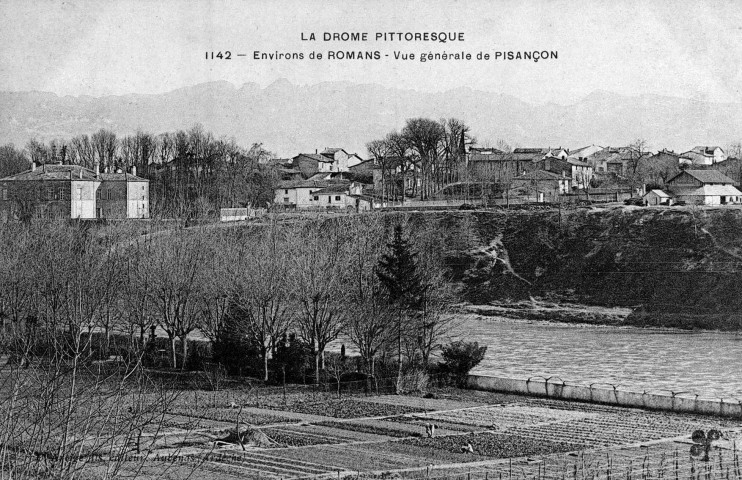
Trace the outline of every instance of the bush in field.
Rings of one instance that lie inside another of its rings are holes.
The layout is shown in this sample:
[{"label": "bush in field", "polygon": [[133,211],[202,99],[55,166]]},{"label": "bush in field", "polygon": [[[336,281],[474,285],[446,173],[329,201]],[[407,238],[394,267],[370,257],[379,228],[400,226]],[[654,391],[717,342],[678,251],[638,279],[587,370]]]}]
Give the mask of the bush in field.
[{"label": "bush in field", "polygon": [[445,372],[453,375],[460,385],[463,385],[470,370],[477,366],[484,358],[488,346],[479,347],[478,342],[471,342],[457,341],[443,347],[442,356],[444,361],[440,368]]}]

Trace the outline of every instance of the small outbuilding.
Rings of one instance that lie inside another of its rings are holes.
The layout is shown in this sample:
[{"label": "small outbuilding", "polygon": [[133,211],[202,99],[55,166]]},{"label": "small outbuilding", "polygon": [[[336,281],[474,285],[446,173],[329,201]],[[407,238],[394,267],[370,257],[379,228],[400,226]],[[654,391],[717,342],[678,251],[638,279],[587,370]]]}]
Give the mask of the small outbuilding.
[{"label": "small outbuilding", "polygon": [[645,204],[650,206],[663,205],[671,205],[673,197],[669,194],[659,189],[653,189],[646,193],[642,198]]}]

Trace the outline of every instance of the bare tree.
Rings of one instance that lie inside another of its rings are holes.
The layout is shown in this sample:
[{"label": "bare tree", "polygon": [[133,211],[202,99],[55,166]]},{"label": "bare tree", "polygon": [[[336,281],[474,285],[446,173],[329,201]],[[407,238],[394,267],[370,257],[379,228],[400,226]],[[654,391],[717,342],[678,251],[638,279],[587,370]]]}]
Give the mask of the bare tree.
[{"label": "bare tree", "polygon": [[182,358],[180,368],[186,368],[188,335],[199,326],[201,301],[204,290],[205,275],[202,267],[205,257],[208,239],[204,231],[185,233],[181,235],[170,235],[153,241],[149,251],[147,276],[150,281],[149,299],[158,315],[158,323],[168,336],[171,345],[172,367],[177,368],[176,338],[181,340]]},{"label": "bare tree", "polygon": [[98,163],[103,167],[113,168],[115,165],[116,155],[118,148],[118,142],[115,133],[108,130],[102,129],[92,135],[91,142],[95,151]]},{"label": "bare tree", "polygon": [[0,178],[16,174],[28,169],[29,161],[24,152],[15,148],[13,144],[7,144],[0,147]]},{"label": "bare tree", "polygon": [[402,131],[402,135],[407,141],[411,149],[415,152],[416,170],[421,181],[420,194],[421,201],[431,196],[436,185],[436,178],[441,169],[440,162],[443,150],[443,140],[446,132],[439,122],[424,118],[408,119]]},{"label": "bare tree", "polygon": [[291,258],[295,252],[290,251],[285,232],[274,223],[265,231],[260,233],[258,237],[250,239],[234,261],[234,269],[231,276],[233,280],[232,293],[231,297],[235,307],[234,315],[238,318],[239,331],[245,335],[259,347],[263,365],[264,380],[268,381],[268,362],[269,354],[275,347],[280,338],[285,335],[291,325],[292,317],[290,305],[289,277],[292,273],[290,266]]},{"label": "bare tree", "polygon": [[347,311],[344,299],[343,277],[346,266],[346,247],[348,243],[347,232],[340,228],[329,228],[320,221],[308,221],[292,233],[290,278],[292,282],[291,288],[297,308],[296,323],[299,335],[312,348],[315,359],[315,381],[319,382],[319,371],[324,368],[323,359],[326,346],[338,337],[343,328]]},{"label": "bare tree", "polygon": [[375,376],[375,362],[377,354],[395,339],[396,324],[393,311],[388,305],[382,294],[382,286],[376,273],[376,267],[382,252],[382,246],[378,239],[383,236],[382,216],[370,215],[355,221],[349,220],[351,229],[355,232],[355,237],[350,247],[347,272],[349,293],[349,302],[352,312],[347,318],[346,332],[352,344],[358,349],[367,373]]}]

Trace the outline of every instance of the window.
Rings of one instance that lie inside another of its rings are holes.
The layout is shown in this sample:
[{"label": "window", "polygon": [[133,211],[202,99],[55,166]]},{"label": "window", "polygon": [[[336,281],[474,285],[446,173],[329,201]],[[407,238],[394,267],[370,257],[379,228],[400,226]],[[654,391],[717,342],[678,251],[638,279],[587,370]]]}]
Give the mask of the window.
[{"label": "window", "polygon": [[285,189],[285,194],[288,194],[289,193],[288,189]]},{"label": "window", "polygon": [[283,200],[284,203],[288,204],[289,202],[289,197],[284,197]]},{"label": "window", "polygon": [[60,200],[62,199],[63,191],[61,187],[57,189],[57,193],[55,197],[55,200]]},{"label": "window", "polygon": [[2,191],[2,199],[4,200],[8,200],[8,192],[7,188],[4,187]]},{"label": "window", "polygon": [[341,197],[339,196],[335,196],[335,200],[338,201],[342,200],[341,199]]},{"label": "window", "polygon": [[332,197],[328,195],[328,203],[331,203],[332,201]]},{"label": "window", "polygon": [[101,189],[97,189],[96,192],[96,199],[100,200],[102,196],[102,192]]},{"label": "window", "polygon": [[319,196],[315,196],[312,198],[316,201],[320,200],[319,199]]}]

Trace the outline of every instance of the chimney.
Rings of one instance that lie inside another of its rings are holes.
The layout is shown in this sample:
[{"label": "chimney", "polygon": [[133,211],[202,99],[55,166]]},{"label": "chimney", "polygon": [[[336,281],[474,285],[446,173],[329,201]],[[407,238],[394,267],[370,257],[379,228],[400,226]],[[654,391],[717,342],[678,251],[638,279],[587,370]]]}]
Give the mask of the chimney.
[{"label": "chimney", "polygon": [[315,154],[318,154],[318,149],[315,149]]},{"label": "chimney", "polygon": [[37,165],[35,161],[32,161],[31,164],[31,170],[33,173],[36,169]]},{"label": "chimney", "polygon": [[100,164],[101,163],[97,162],[95,164],[95,175],[97,179],[100,175]]},{"label": "chimney", "polygon": [[79,179],[83,179],[83,170],[81,167],[79,170]]},{"label": "chimney", "polygon": [[131,167],[131,174],[132,176],[136,176],[136,167],[137,166],[133,165]]},{"label": "chimney", "polygon": [[62,159],[59,159],[58,164],[58,165],[62,166],[60,165],[63,165],[63,163]]}]

